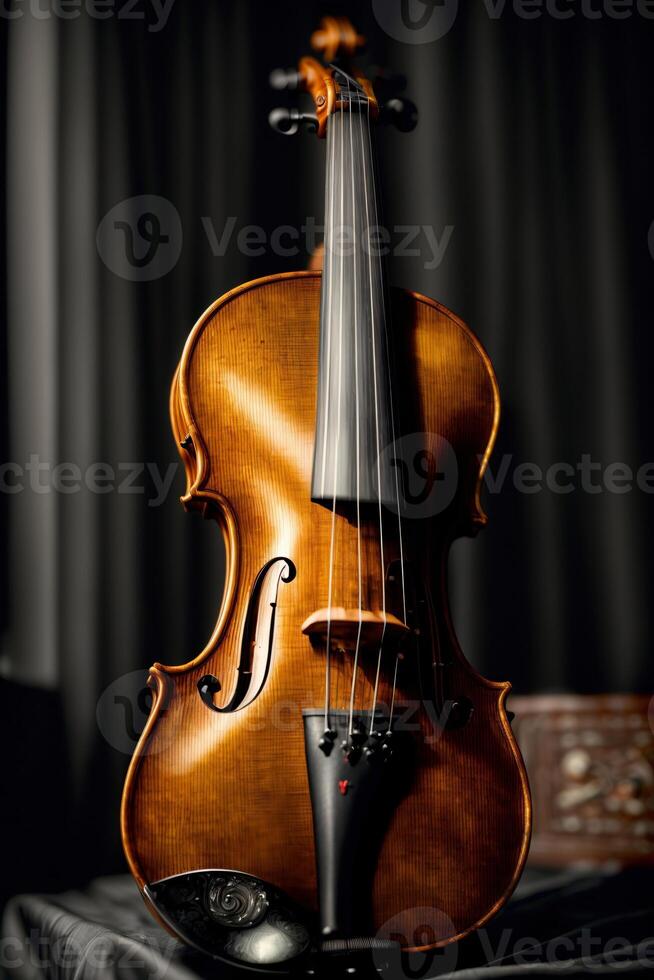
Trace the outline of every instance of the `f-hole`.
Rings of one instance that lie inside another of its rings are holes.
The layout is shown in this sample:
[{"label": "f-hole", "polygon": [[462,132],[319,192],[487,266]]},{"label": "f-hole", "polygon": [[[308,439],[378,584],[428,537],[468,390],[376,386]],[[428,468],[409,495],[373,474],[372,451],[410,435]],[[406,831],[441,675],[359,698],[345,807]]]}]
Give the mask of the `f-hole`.
[{"label": "f-hole", "polygon": [[266,563],[259,572],[252,588],[243,629],[240,658],[237,668],[238,679],[232,696],[226,705],[219,707],[214,704],[214,696],[222,687],[221,682],[212,674],[205,675],[198,682],[198,689],[203,703],[216,713],[229,713],[241,710],[249,705],[259,696],[267,681],[272,660],[276,607],[280,582],[291,583],[298,574],[294,563],[287,557],[275,557]]}]

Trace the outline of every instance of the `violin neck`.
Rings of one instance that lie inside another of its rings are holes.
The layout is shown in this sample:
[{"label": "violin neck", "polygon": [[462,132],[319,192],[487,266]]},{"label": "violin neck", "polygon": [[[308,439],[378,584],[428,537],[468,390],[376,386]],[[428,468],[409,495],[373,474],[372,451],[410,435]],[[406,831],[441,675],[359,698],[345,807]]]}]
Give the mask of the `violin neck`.
[{"label": "violin neck", "polygon": [[379,457],[394,439],[393,409],[389,357],[389,325],[387,321],[381,235],[371,130],[367,112],[344,109],[331,116],[328,123],[325,213],[325,250],[321,302],[319,371],[312,485],[312,499],[330,506],[335,501],[377,502],[394,500],[394,489],[388,467],[380,467]]}]

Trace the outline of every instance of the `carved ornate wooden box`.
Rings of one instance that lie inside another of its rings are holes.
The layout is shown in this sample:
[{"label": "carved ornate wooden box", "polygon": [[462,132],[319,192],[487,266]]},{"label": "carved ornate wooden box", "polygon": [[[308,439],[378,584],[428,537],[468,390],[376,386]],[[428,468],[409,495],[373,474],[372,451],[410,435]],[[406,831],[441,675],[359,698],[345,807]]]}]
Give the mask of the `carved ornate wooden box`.
[{"label": "carved ornate wooden box", "polygon": [[516,716],[513,725],[524,756],[532,791],[534,811],[533,837],[529,860],[534,865],[560,866],[575,863],[601,864],[611,862],[626,864],[654,863],[654,699],[637,695],[606,695],[598,696],[549,695],[512,698],[510,706]]}]

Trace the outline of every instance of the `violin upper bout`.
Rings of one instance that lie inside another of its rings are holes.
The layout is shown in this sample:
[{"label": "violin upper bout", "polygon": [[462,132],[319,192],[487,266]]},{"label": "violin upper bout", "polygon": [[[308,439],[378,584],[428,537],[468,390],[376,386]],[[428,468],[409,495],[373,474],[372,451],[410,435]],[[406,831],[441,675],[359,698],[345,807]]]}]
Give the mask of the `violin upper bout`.
[{"label": "violin upper bout", "polygon": [[[499,389],[491,361],[478,338],[461,319],[441,304],[418,293],[396,290],[393,296],[393,327],[398,343],[399,370],[417,379],[413,391],[406,390],[400,407],[402,439],[410,456],[418,436],[436,458],[434,494],[430,507],[434,518],[444,520],[452,526],[456,534],[475,535],[489,520],[481,504],[482,483],[498,431],[500,408]],[[407,516],[422,516],[417,510]]]}]

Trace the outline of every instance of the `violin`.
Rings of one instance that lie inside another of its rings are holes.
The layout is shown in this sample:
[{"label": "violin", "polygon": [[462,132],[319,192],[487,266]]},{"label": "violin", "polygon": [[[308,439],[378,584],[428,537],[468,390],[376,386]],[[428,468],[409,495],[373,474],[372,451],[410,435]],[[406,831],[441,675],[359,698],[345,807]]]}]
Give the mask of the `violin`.
[{"label": "violin", "polygon": [[392,121],[408,132],[416,120],[412,104],[395,98],[383,105],[376,86],[355,65],[363,39],[345,18],[325,18],[312,40],[315,55],[301,58],[295,70],[273,72],[273,84],[309,94],[315,111],[274,110],[270,122],[280,132],[313,131],[326,147],[324,268],[274,274],[239,285],[213,302],[188,336],[172,385],[169,414],[188,482],[182,505],[218,522],[227,548],[226,582],[216,626],[203,651],[181,667],[155,663],[149,674],[152,709],[128,770],[122,804],[122,836],[129,867],[151,912],[176,938],[230,965],[274,972],[343,967],[365,960],[383,973],[396,956],[433,953],[480,927],[503,905],[520,876],[528,848],[531,807],[526,773],[504,704],[511,684],[487,680],[467,663],[455,635],[447,594],[447,555],[455,538],[476,533],[487,521],[480,502],[480,483],[498,430],[499,392],[489,357],[466,323],[432,298],[387,287],[379,242],[380,208],[374,149],[376,126]]}]

